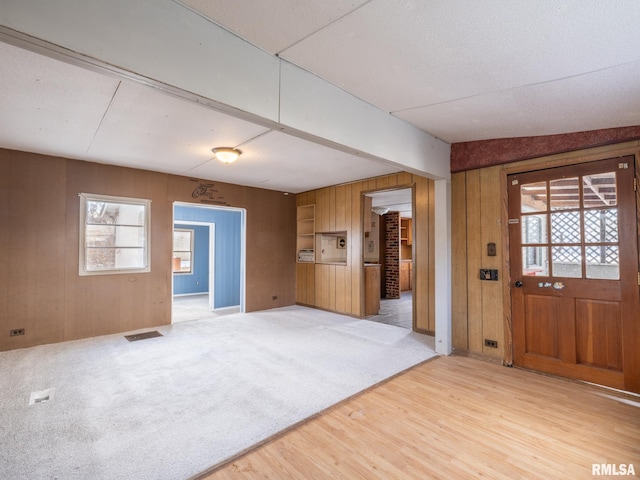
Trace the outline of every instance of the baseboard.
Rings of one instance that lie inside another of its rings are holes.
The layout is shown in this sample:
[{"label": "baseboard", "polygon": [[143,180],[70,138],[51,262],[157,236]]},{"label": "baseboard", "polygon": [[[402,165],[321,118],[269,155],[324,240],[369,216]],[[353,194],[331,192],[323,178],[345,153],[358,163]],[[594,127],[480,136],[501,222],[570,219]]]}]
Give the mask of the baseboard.
[{"label": "baseboard", "polygon": [[499,365],[504,365],[509,366],[504,363],[503,359],[486,355],[481,353],[475,352],[466,349],[454,348],[452,354],[455,355],[466,357],[491,363]]}]

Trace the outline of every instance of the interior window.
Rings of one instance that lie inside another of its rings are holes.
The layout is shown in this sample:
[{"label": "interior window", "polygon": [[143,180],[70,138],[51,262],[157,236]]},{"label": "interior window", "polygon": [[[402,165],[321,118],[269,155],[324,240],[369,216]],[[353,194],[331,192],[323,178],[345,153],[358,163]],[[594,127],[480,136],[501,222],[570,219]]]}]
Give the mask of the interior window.
[{"label": "interior window", "polygon": [[194,229],[189,229],[175,228],[173,236],[173,273],[183,273],[188,274],[193,273],[193,266],[192,262],[194,250]]}]

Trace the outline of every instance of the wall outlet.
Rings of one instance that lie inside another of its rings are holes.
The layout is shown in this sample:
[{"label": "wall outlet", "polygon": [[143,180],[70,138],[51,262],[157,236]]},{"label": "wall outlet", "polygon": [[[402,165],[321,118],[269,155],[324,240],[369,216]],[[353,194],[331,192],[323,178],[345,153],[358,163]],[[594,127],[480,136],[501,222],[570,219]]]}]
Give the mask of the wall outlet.
[{"label": "wall outlet", "polygon": [[498,270],[496,269],[480,269],[480,280],[498,281]]},{"label": "wall outlet", "polygon": [[275,294],[273,297],[272,295],[272,300],[277,300],[278,298],[277,294],[276,296]]},{"label": "wall outlet", "polygon": [[16,336],[25,335],[25,329],[23,328],[21,329],[16,329],[10,330],[10,336]]},{"label": "wall outlet", "polygon": [[485,339],[484,341],[484,345],[487,347],[494,348],[498,348],[498,342],[495,340]]}]

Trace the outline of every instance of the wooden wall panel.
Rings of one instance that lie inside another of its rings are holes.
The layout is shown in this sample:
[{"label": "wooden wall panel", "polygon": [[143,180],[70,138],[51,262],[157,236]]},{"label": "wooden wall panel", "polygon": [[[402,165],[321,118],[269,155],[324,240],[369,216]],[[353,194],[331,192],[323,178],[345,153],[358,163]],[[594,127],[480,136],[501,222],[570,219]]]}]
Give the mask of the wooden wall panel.
[{"label": "wooden wall panel", "polygon": [[435,186],[433,180],[428,180],[428,196],[429,200],[427,205],[429,218],[428,225],[428,242],[429,268],[428,272],[429,276],[429,285],[428,289],[429,295],[429,331],[435,332],[435,288],[434,284],[435,280],[435,200]]},{"label": "wooden wall panel", "polygon": [[315,306],[324,309],[330,309],[330,284],[329,286],[330,278],[330,265],[316,264],[315,271]]},{"label": "wooden wall panel", "polygon": [[350,266],[351,280],[350,289],[345,293],[351,296],[351,307],[350,312],[344,312],[359,317],[364,316],[364,297],[363,293],[364,277],[363,254],[363,238],[362,199],[363,182],[356,182],[351,185],[351,209],[350,213],[351,227],[351,261]]},{"label": "wooden wall panel", "polygon": [[329,221],[328,216],[328,192],[325,190],[316,190],[315,193],[316,200],[315,205],[315,231],[320,232],[327,231]]},{"label": "wooden wall panel", "polygon": [[483,346],[482,291],[482,286],[479,279],[479,270],[482,264],[482,247],[478,237],[481,230],[481,202],[480,171],[469,171],[466,175],[466,183],[467,187],[466,198],[467,224],[467,277],[468,293],[467,298],[469,315],[468,320],[468,338],[469,350],[476,352],[482,352]]},{"label": "wooden wall panel", "polygon": [[347,206],[346,199],[347,185],[341,185],[334,188],[335,194],[335,222],[334,227],[335,231],[347,231]]},{"label": "wooden wall panel", "polygon": [[[434,265],[434,194],[433,181],[405,172],[369,179],[348,184],[324,188],[311,192],[314,196],[316,207],[316,231],[347,231],[347,267],[340,266],[316,264],[312,283],[301,278],[301,269],[298,269],[297,299],[306,298],[309,305],[324,309],[332,310],[362,318],[364,314],[363,213],[363,192],[367,192],[398,187],[412,187],[415,180],[416,214],[418,220],[413,223],[417,226],[414,256],[417,267],[414,271],[414,308],[417,320],[415,328],[421,331],[431,333],[435,332]],[[310,192],[298,195],[297,205],[310,203]],[[312,303],[309,295],[302,292],[304,288],[314,290],[314,298]]]},{"label": "wooden wall panel", "polygon": [[[295,197],[278,192],[216,182],[216,198],[193,199],[192,192],[202,183],[196,179],[153,172],[0,149],[1,217],[0,249],[7,254],[0,256],[0,326],[4,332],[14,328],[25,328],[25,336],[12,337],[9,343],[0,334],[0,349],[4,350],[165,325],[171,322],[171,275],[172,207],[174,201],[243,207],[247,212],[246,310],[250,311],[288,305],[295,303],[296,291],[295,234]],[[151,199],[151,272],[140,274],[78,276],[79,241],[79,197],[80,192]],[[313,290],[307,296],[313,301]]]},{"label": "wooden wall panel", "polygon": [[329,229],[326,231],[336,231],[336,214],[337,216],[336,207],[336,187],[328,187],[329,201],[328,207],[329,209],[329,222],[327,228]]},{"label": "wooden wall panel", "polygon": [[[508,273],[502,271],[502,244],[501,211],[500,166],[480,170],[481,212],[480,246],[481,260],[481,268],[498,269],[499,278]],[[481,281],[482,295],[482,352],[486,355],[502,358],[504,346],[504,319],[502,295],[502,283],[498,281]],[[490,242],[496,244],[496,256],[487,256],[487,246]],[[496,340],[499,348],[484,347],[484,339]]]},{"label": "wooden wall panel", "polygon": [[463,172],[452,175],[452,293],[452,346],[457,349],[469,349],[468,338],[467,273],[467,229],[466,224],[467,220],[466,199],[466,174]]},{"label": "wooden wall panel", "polygon": [[415,209],[413,219],[413,226],[415,239],[414,246],[414,281],[413,289],[415,316],[415,327],[417,331],[426,332],[435,332],[435,327],[430,325],[430,310],[435,307],[430,303],[431,298],[430,291],[430,261],[429,246],[430,242],[429,235],[429,222],[430,180],[420,176],[414,175],[415,189]]},{"label": "wooden wall panel", "polygon": [[[171,253],[172,216],[170,203],[167,199],[168,184],[167,175],[148,171],[129,169],[94,163],[69,161],[67,168],[66,222],[67,238],[65,291],[74,293],[66,295],[65,340],[75,339],[134,330],[151,326],[165,325],[171,323],[171,273],[168,263]],[[150,242],[151,246],[151,272],[138,274],[98,275],[79,277],[78,272],[79,230],[79,202],[78,195],[83,192],[139,198],[151,200]]]},{"label": "wooden wall panel", "polygon": [[[569,152],[520,162],[452,174],[452,275],[453,279],[452,300],[452,330],[454,347],[489,356],[501,358],[508,363],[512,362],[510,322],[510,297],[508,248],[508,229],[501,223],[506,222],[506,175],[513,172],[555,167],[637,153],[640,142],[636,141],[585,150]],[[494,268],[499,270],[499,282],[479,281],[479,268]],[[486,253],[488,242],[496,243],[497,255],[490,258]],[[484,347],[484,338],[498,340],[499,349]]]},{"label": "wooden wall panel", "polygon": [[[65,176],[66,164],[63,159],[42,157],[25,153],[0,150],[0,255],[0,351],[60,341],[64,340],[64,309],[65,205]],[[9,337],[11,329],[25,329],[25,335]]]},{"label": "wooden wall panel", "polygon": [[392,178],[395,179],[395,175],[390,175],[388,176],[380,177],[376,178],[376,187],[374,187],[378,190],[383,190],[389,188],[390,184],[391,184]]},{"label": "wooden wall panel", "polygon": [[352,301],[351,288],[353,264],[353,251],[354,253],[353,237],[351,233],[352,216],[352,184],[348,184],[341,186],[343,192],[342,196],[344,204],[344,222],[341,226],[340,230],[347,230],[347,265],[343,270],[343,288],[337,292],[343,292],[341,295],[341,303],[344,307],[341,311],[348,314],[352,314]]},{"label": "wooden wall panel", "polygon": [[405,172],[401,172],[397,174],[396,175],[396,184],[394,185],[411,185],[413,182],[413,176],[411,173]]}]

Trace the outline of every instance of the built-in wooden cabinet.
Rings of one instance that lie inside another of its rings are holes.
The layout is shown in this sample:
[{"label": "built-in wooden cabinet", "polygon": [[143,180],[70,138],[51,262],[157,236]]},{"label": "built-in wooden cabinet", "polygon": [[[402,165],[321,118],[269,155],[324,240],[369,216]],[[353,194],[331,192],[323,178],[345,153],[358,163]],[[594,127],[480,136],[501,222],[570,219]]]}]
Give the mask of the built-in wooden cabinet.
[{"label": "built-in wooden cabinet", "polygon": [[408,291],[412,290],[412,260],[402,260],[400,267],[400,288],[401,292],[404,291]]},{"label": "built-in wooden cabinet", "polygon": [[370,264],[365,266],[365,316],[376,315],[379,313],[380,307],[381,289],[380,274],[380,264]]},{"label": "built-in wooden cabinet", "polygon": [[413,236],[412,229],[412,223],[413,223],[411,218],[401,218],[401,243],[407,245],[412,245]]},{"label": "built-in wooden cabinet", "polygon": [[310,205],[297,206],[297,238],[296,243],[297,261],[303,263],[314,263],[315,259],[314,251],[315,245],[315,205]]}]

